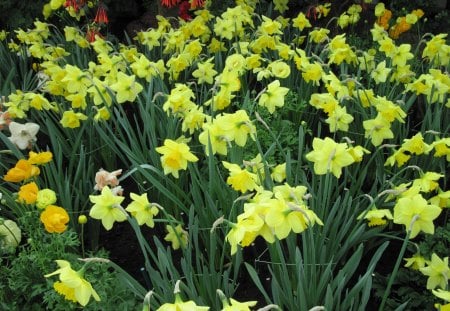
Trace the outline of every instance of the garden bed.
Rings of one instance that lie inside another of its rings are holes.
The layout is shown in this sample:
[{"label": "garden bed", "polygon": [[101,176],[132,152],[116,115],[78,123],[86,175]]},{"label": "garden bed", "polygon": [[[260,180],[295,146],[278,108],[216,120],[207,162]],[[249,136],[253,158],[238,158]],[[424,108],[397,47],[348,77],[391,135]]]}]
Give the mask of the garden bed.
[{"label": "garden bed", "polygon": [[45,16],[59,26],[37,20],[27,28],[0,32],[0,109],[0,217],[1,259],[0,309],[65,310],[250,310],[445,310],[450,306],[448,251],[450,241],[448,171],[450,156],[449,48],[446,33],[425,33],[427,13],[419,7],[398,10],[381,2],[359,1],[344,4],[308,3],[303,6],[281,1],[255,6],[248,2],[222,8],[199,1],[162,1],[175,13],[180,6],[180,17],[157,16],[151,29],[139,29],[129,37],[110,34],[107,6],[102,1],[51,1],[44,8]]}]

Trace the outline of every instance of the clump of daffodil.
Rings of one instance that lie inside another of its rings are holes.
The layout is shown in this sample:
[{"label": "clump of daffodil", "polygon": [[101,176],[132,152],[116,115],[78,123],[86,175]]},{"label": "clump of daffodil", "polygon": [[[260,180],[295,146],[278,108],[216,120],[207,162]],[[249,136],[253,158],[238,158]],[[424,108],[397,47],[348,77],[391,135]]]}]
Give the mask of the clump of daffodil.
[{"label": "clump of daffodil", "polygon": [[239,110],[231,114],[224,113],[217,116],[209,122],[203,124],[203,131],[199,136],[200,143],[205,146],[205,151],[208,155],[210,146],[213,154],[218,153],[223,155],[227,154],[229,145],[234,141],[238,146],[243,147],[246,143],[249,136],[253,139],[256,132],[256,129],[245,110]]},{"label": "clump of daffodil", "polygon": [[273,191],[264,190],[256,193],[248,202],[244,204],[244,212],[238,215],[236,223],[226,221],[231,228],[225,239],[230,243],[232,255],[236,253],[238,246],[245,247],[249,245],[259,236],[263,237],[269,244],[275,242],[275,237],[281,240],[287,237],[291,232],[300,233],[316,223],[323,226],[322,222],[313,211],[309,209],[306,203],[306,187],[302,186],[292,187],[286,184],[274,187]]}]

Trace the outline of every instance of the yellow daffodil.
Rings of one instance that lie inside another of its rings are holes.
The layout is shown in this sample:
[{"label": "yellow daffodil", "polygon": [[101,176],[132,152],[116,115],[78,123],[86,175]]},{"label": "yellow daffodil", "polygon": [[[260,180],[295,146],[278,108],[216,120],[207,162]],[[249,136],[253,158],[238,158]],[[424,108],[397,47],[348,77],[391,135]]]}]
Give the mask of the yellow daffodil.
[{"label": "yellow daffodil", "polygon": [[167,234],[164,238],[165,241],[171,242],[172,247],[175,251],[181,247],[183,249],[187,247],[188,241],[188,232],[187,232],[182,228],[181,224],[180,224],[175,227],[171,225],[166,225]]},{"label": "yellow daffodil", "polygon": [[405,225],[407,231],[410,232],[410,238],[412,239],[416,237],[420,231],[430,234],[434,234],[434,227],[433,220],[439,216],[442,210],[437,206],[428,204],[428,203],[420,194],[416,194],[409,197],[403,197],[399,199],[394,207],[394,223]]},{"label": "yellow daffodil", "polygon": [[419,269],[421,273],[428,276],[427,285],[427,289],[432,290],[439,286],[442,289],[446,289],[448,285],[448,281],[450,278],[450,269],[448,261],[448,256],[442,259],[437,255],[434,252],[431,257],[431,261],[424,267]]},{"label": "yellow daffodil", "polygon": [[328,172],[332,172],[334,176],[338,178],[342,175],[342,168],[348,166],[354,162],[354,160],[348,149],[348,145],[345,143],[337,143],[332,139],[328,137],[322,139],[315,137],[313,140],[313,151],[311,151],[305,156],[308,161],[314,162],[314,172],[319,175],[327,174]]},{"label": "yellow daffodil", "polygon": [[412,157],[408,154],[404,152],[406,151],[404,148],[400,148],[397,150],[395,150],[393,154],[387,158],[384,165],[394,166],[396,163],[398,167],[404,166],[403,165]]},{"label": "yellow daffodil", "polygon": [[430,192],[438,188],[439,185],[438,180],[444,176],[445,175],[434,172],[426,172],[422,174],[421,173],[421,177],[413,181],[413,187],[417,187],[420,188],[420,191],[425,193]]},{"label": "yellow daffodil", "polygon": [[301,31],[303,31],[303,29],[312,27],[309,21],[306,17],[303,12],[301,12],[293,19],[292,20],[292,26],[299,29]]},{"label": "yellow daffodil", "polygon": [[140,195],[133,193],[129,193],[132,200],[128,205],[125,210],[131,213],[132,216],[135,217],[139,225],[145,224],[152,229],[154,226],[154,222],[153,217],[158,214],[159,210],[155,205],[149,202],[146,193]]},{"label": "yellow daffodil", "polygon": [[224,295],[222,299],[221,299],[223,307],[220,311],[251,311],[250,307],[254,307],[257,303],[257,301],[254,301],[240,302],[232,298],[227,299]]},{"label": "yellow daffodil", "polygon": [[272,167],[271,176],[272,180],[273,180],[280,183],[284,181],[286,178],[286,163],[285,163],[277,165],[273,169]]},{"label": "yellow daffodil", "polygon": [[375,82],[377,84],[386,82],[388,76],[392,69],[390,68],[386,68],[386,61],[383,60],[382,62],[378,63],[378,64],[375,69],[371,72],[371,76],[372,78]]},{"label": "yellow daffodil", "polygon": [[258,179],[257,175],[239,167],[239,165],[231,163],[224,161],[221,162],[229,172],[229,176],[227,179],[227,184],[231,185],[234,190],[239,191],[243,193],[254,190],[254,189],[258,188]]},{"label": "yellow daffodil", "polygon": [[346,107],[342,107],[338,106],[329,114],[329,116],[325,121],[328,125],[329,123],[330,132],[335,132],[339,130],[342,131],[348,131],[349,127],[349,124],[355,119],[351,115],[347,113]]},{"label": "yellow daffodil", "polygon": [[329,29],[323,28],[316,28],[309,33],[309,40],[317,44],[322,43],[328,39],[328,35],[330,31]]},{"label": "yellow daffodil", "polygon": [[129,76],[121,72],[117,72],[117,82],[109,86],[111,89],[116,92],[116,99],[119,104],[129,101],[130,102],[134,102],[137,96],[143,89],[142,85],[135,81],[135,75]]},{"label": "yellow daffodil", "polygon": [[405,267],[408,267],[414,270],[418,270],[426,266],[426,261],[424,257],[419,253],[417,253],[412,256],[413,257],[408,258],[404,258],[404,259],[406,262]]},{"label": "yellow daffodil", "polygon": [[55,275],[59,275],[59,279],[60,281],[58,285],[54,285],[55,290],[69,300],[74,300],[78,302],[81,306],[86,306],[89,301],[91,296],[97,301],[100,301],[100,298],[96,291],[93,288],[90,282],[83,278],[84,270],[76,271],[72,269],[70,263],[64,260],[55,260],[59,267],[60,268],[51,273],[44,275],[45,278]]},{"label": "yellow daffodil", "polygon": [[89,213],[89,216],[95,219],[101,220],[103,225],[106,230],[110,230],[115,222],[121,222],[127,220],[127,215],[120,205],[125,197],[114,195],[109,186],[103,187],[100,195],[90,195],[89,198],[92,203],[94,203]]},{"label": "yellow daffodil", "polygon": [[376,118],[368,120],[363,121],[363,127],[365,130],[365,138],[371,138],[371,141],[374,146],[378,146],[382,143],[384,139],[389,139],[394,138],[394,134],[391,129],[391,125],[390,122],[383,118],[381,114],[378,114]]},{"label": "yellow daffodil", "polygon": [[68,111],[64,111],[63,115],[60,121],[60,122],[63,127],[70,128],[76,128],[80,127],[80,121],[85,120],[87,120],[88,117],[84,114],[80,112],[76,112],[72,110],[66,110]]},{"label": "yellow daffodil", "polygon": [[415,135],[409,139],[404,139],[403,141],[402,148],[407,151],[413,154],[419,155],[424,154],[428,154],[431,149],[431,145],[430,147],[424,140],[421,132],[420,132]]},{"label": "yellow daffodil", "polygon": [[205,311],[209,310],[209,307],[203,306],[199,306],[193,301],[192,300],[188,301],[183,301],[178,293],[175,296],[175,302],[173,303],[165,303],[159,307],[156,311]]},{"label": "yellow daffodil", "polygon": [[182,142],[177,142],[167,138],[164,142],[164,145],[155,149],[158,153],[162,154],[161,159],[161,163],[163,167],[165,175],[172,174],[175,178],[179,177],[178,170],[186,170],[188,162],[197,162],[198,158],[190,152],[190,149],[188,145]]},{"label": "yellow daffodil", "polygon": [[258,104],[267,108],[267,109],[271,114],[275,111],[275,107],[280,107],[284,106],[284,99],[285,95],[289,92],[289,88],[281,87],[279,80],[275,80],[268,85],[266,91],[261,95],[259,99]]},{"label": "yellow daffodil", "polygon": [[200,84],[204,83],[213,84],[214,82],[214,77],[217,73],[217,72],[214,68],[214,64],[210,62],[214,59],[212,58],[211,58],[206,61],[202,63],[197,63],[197,68],[192,74],[193,77],[197,78],[197,82]]},{"label": "yellow daffodil", "polygon": [[368,225],[369,227],[376,226],[381,226],[386,224],[388,220],[392,220],[393,218],[391,211],[388,209],[382,209],[372,208],[372,209],[367,212],[367,213],[359,215],[357,219],[363,218],[362,217],[368,221]]}]

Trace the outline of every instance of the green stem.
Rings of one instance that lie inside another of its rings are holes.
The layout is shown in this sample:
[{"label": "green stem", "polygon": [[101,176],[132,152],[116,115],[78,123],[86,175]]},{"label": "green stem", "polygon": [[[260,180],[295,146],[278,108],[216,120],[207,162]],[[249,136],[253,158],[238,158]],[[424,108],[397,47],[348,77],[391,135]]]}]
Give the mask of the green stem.
[{"label": "green stem", "polygon": [[402,247],[396,261],[393,271],[389,279],[388,284],[383,296],[382,301],[378,310],[383,311],[388,297],[391,291],[391,288],[398,272],[400,264],[403,258],[404,254],[406,250],[406,247],[409,241],[410,233],[410,229],[407,233],[406,237],[403,242]]},{"label": "green stem", "polygon": [[81,231],[80,236],[81,234],[80,240],[81,238],[81,244],[82,255],[83,259],[85,256],[85,252],[84,237],[84,224],[81,224]]}]

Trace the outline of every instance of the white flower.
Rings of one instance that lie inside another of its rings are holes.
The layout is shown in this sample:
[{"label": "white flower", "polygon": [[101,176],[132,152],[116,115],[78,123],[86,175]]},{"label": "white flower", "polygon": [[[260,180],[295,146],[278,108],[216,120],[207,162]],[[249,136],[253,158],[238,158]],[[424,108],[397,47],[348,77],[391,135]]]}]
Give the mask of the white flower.
[{"label": "white flower", "polygon": [[11,122],[9,125],[9,130],[11,134],[9,138],[11,142],[15,144],[19,149],[26,149],[29,145],[37,140],[36,135],[39,130],[39,125],[35,123],[28,123],[22,124],[15,122]]}]

